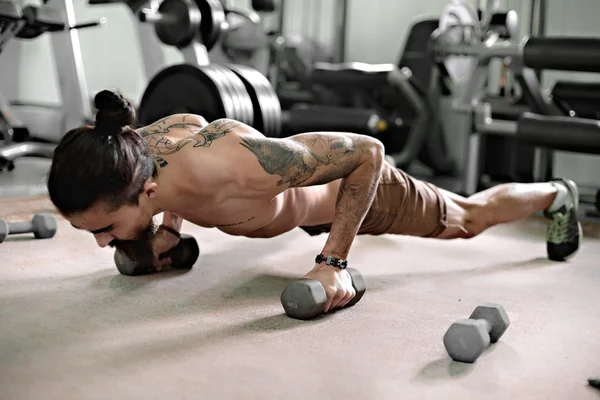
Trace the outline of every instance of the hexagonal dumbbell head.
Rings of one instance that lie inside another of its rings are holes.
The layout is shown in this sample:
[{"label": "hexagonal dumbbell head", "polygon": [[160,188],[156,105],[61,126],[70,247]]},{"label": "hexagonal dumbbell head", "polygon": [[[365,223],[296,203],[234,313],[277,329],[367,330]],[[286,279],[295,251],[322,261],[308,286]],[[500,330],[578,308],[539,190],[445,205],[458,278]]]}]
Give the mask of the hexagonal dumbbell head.
[{"label": "hexagonal dumbbell head", "polygon": [[284,290],[281,295],[280,300],[287,315],[296,319],[306,320],[311,319],[321,314],[327,301],[327,296],[324,288],[319,281],[305,278],[303,278],[290,283]]},{"label": "hexagonal dumbbell head", "polygon": [[488,346],[490,342],[490,338],[485,325],[476,320],[464,319],[460,319],[453,323],[449,328],[444,336],[443,341],[445,347],[450,357],[455,361],[470,363],[474,362],[483,352]]},{"label": "hexagonal dumbbell head", "polygon": [[505,310],[501,305],[492,303],[485,303],[478,306],[472,313],[469,318],[475,320],[479,320],[483,319],[488,321],[491,326],[491,330],[489,332],[491,344],[497,342],[502,336],[510,325],[510,320]]},{"label": "hexagonal dumbbell head", "polygon": [[[191,269],[198,259],[200,252],[199,245],[193,236],[186,234],[182,234],[178,245],[165,253],[160,257],[171,257],[172,264],[161,271],[166,271],[172,269]],[[121,274],[129,276],[134,276],[150,274],[157,271],[151,264],[141,263],[128,257],[125,253],[118,249],[114,253],[114,260],[117,268]]]},{"label": "hexagonal dumbbell head", "polygon": [[7,237],[9,233],[9,226],[7,222],[5,220],[1,219],[0,220],[0,243],[4,242],[4,241]]},{"label": "hexagonal dumbbell head", "polygon": [[451,325],[444,336],[443,341],[445,348],[452,359],[456,361],[471,363],[475,361],[491,343],[496,342],[504,333],[509,325],[509,318],[503,307],[497,304],[489,303],[484,303],[477,307],[472,313],[469,319],[462,319],[458,320]]},{"label": "hexagonal dumbbell head", "polygon": [[57,223],[56,219],[53,214],[47,213],[38,213],[33,217],[32,222],[32,230],[34,235],[37,239],[41,239],[52,238],[56,234],[57,230]]}]

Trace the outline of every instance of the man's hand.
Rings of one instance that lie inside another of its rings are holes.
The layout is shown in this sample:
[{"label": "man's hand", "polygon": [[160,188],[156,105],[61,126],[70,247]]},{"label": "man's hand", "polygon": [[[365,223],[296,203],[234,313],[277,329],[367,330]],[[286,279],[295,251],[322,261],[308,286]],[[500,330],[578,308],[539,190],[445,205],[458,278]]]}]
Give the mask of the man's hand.
[{"label": "man's hand", "polygon": [[169,257],[165,257],[160,260],[160,255],[168,251],[173,248],[178,244],[180,240],[178,237],[164,229],[159,229],[156,236],[153,238],[152,243],[153,259],[152,263],[156,271],[161,271],[163,267],[170,265],[173,261]]},{"label": "man's hand", "polygon": [[166,252],[174,247],[178,244],[180,239],[173,232],[169,232],[169,228],[176,232],[180,232],[183,220],[179,215],[168,211],[163,213],[163,223],[152,242],[153,260],[153,265],[158,272],[164,267],[172,263],[172,260],[168,257],[160,259],[160,255]]},{"label": "man's hand", "polygon": [[327,302],[323,311],[325,313],[336,308],[342,308],[354,298],[356,292],[352,284],[352,280],[348,272],[339,268],[324,264],[317,264],[304,278],[317,280],[322,284],[327,295]]}]

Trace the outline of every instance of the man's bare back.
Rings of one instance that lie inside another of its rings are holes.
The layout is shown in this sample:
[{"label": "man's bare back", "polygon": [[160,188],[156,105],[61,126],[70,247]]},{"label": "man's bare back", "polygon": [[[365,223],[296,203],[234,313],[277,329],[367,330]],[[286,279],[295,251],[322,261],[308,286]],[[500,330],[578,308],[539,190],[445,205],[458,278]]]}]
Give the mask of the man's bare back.
[{"label": "man's bare back", "polygon": [[169,199],[167,210],[177,214],[187,221],[205,227],[215,227],[228,234],[252,237],[271,237],[279,235],[301,225],[319,225],[333,222],[341,178],[312,186],[290,187],[300,181],[314,179],[313,175],[323,164],[336,165],[336,160],[331,157],[331,148],[338,148],[337,152],[343,155],[354,145],[344,134],[334,133],[306,134],[303,139],[310,143],[308,150],[293,140],[270,139],[246,125],[230,120],[219,120],[209,124],[200,116],[186,114],[172,116],[138,130],[146,141],[161,171],[159,175],[159,182],[174,182],[162,185],[175,193],[163,193],[163,197]]}]

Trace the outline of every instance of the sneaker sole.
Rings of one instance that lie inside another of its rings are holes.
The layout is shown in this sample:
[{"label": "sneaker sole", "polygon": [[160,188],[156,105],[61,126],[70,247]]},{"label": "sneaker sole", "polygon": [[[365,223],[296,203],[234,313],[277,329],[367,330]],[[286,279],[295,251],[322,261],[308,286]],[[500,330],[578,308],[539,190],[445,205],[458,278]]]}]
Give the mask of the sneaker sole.
[{"label": "sneaker sole", "polygon": [[568,256],[563,258],[564,262],[574,257],[578,252],[580,248],[581,241],[583,237],[582,225],[579,221],[578,215],[579,207],[579,193],[577,185],[575,182],[569,179],[564,178],[559,180],[566,186],[570,193],[573,197],[574,207],[574,212],[576,213],[578,220],[578,225],[579,241],[577,249],[573,253]]}]

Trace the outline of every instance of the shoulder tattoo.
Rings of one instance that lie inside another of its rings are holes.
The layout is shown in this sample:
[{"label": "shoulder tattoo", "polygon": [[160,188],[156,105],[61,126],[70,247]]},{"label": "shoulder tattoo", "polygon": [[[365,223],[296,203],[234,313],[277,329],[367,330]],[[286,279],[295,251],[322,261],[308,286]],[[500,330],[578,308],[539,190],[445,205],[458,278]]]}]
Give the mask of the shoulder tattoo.
[{"label": "shoulder tattoo", "polygon": [[[223,137],[240,124],[238,122],[230,120],[217,120],[203,128],[199,125],[195,123],[185,123],[185,116],[181,122],[167,124],[165,118],[152,125],[140,131],[140,135],[145,138],[150,152],[155,158],[158,164],[161,168],[165,167],[168,163],[162,156],[174,154],[190,144],[194,147],[210,147],[214,141]],[[168,135],[172,129],[183,129],[188,131],[193,135],[184,139],[174,142],[163,135]]]}]

